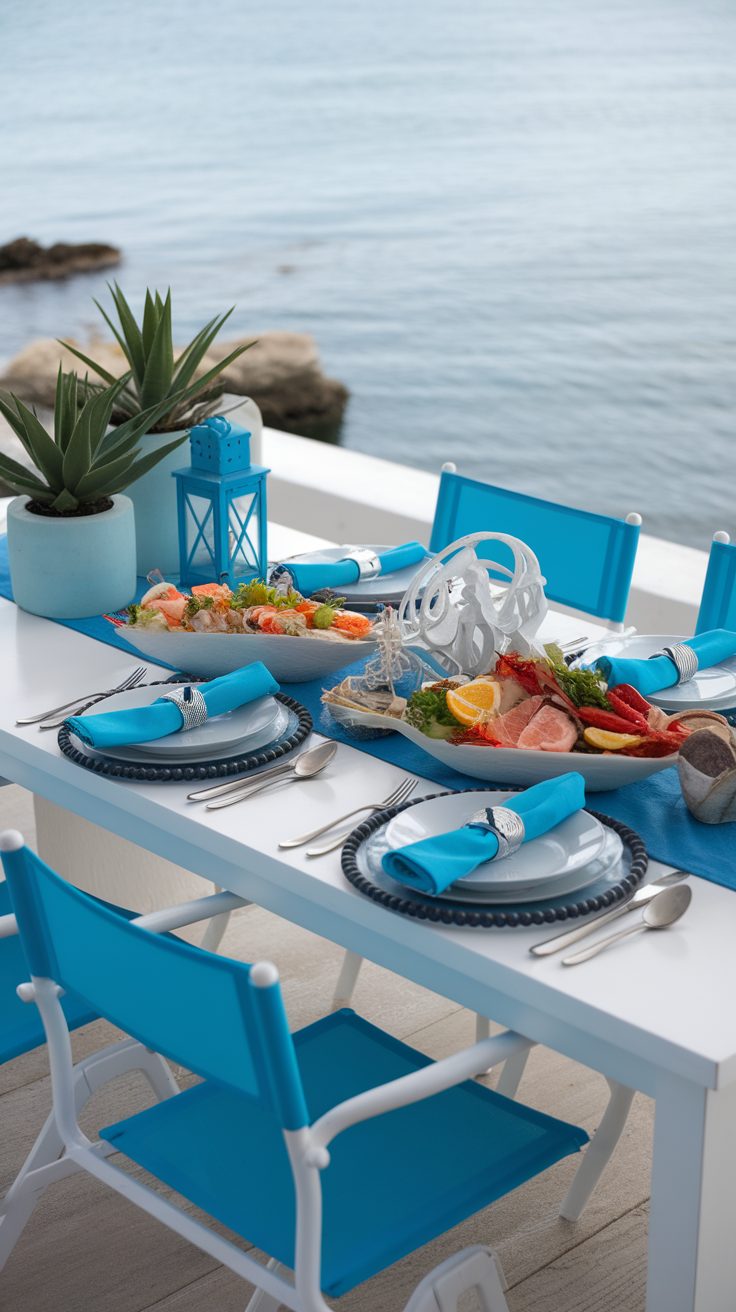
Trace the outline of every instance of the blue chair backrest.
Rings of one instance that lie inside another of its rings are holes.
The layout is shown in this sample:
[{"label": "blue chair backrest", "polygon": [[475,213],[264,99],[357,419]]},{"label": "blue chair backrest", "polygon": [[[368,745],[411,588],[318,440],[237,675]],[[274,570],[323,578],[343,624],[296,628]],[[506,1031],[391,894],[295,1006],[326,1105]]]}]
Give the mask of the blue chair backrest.
[{"label": "blue chair backrest", "polygon": [[[442,472],[429,549],[435,554],[464,535],[483,531],[502,532],[522,539],[535,553],[546,581],[545,592],[550,600],[619,623],[625,616],[639,537],[639,524],[576,509],[519,493],[446,471]],[[478,555],[511,569],[513,557],[503,544],[491,542],[478,547]]]},{"label": "blue chair backrest", "polygon": [[27,963],[32,975],[51,979],[87,1002],[100,1015],[152,1049],[204,1076],[272,1106],[285,1129],[297,1129],[308,1123],[303,1093],[276,972],[272,983],[259,987],[252,978],[253,967],[203,951],[171,936],[160,936],[138,926],[62,879],[24,845],[8,850],[7,842],[0,844],[5,871]]},{"label": "blue chair backrest", "polygon": [[730,543],[726,534],[719,534],[712,542],[704,587],[695,632],[699,633],[720,628],[736,631],[736,544]]}]

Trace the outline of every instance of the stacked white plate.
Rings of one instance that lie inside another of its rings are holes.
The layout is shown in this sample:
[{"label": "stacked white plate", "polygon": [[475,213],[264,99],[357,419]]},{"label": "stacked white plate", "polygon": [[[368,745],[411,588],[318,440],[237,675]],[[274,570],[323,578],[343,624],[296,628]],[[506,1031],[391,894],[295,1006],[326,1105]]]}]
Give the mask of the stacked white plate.
[{"label": "stacked white plate", "polygon": [[[736,708],[736,656],[713,666],[699,670],[692,680],[647,695],[647,700],[670,714],[696,709],[723,712]],[[575,663],[576,667],[589,665],[602,656],[636,659],[646,659],[662,652],[665,647],[689,641],[680,635],[649,635],[637,634],[618,640],[609,637],[602,643],[589,646]]]},{"label": "stacked white plate", "polygon": [[[380,604],[397,606],[412,582],[418,570],[425,564],[423,560],[416,564],[394,572],[333,589],[349,603],[356,606],[364,604],[368,609]],[[290,563],[334,563],[344,559],[348,553],[358,550],[368,550],[377,553],[391,549],[385,544],[354,544],[331,548],[325,548],[294,556],[281,562],[288,567]]]},{"label": "stacked white plate", "polygon": [[[289,711],[273,697],[263,697],[247,705],[209,720],[196,728],[148,742],[106,748],[97,754],[113,759],[144,764],[175,765],[183,761],[191,763],[249,754],[271,744],[282,736],[289,723]],[[160,685],[131,690],[109,697],[85,713],[82,718],[108,712],[128,710],[149,705],[161,697],[164,692],[178,686],[172,683],[167,689]]]},{"label": "stacked white plate", "polygon": [[[620,838],[589,813],[582,811],[570,817],[543,836],[526,843],[514,854],[499,861],[489,861],[439,895],[446,900],[514,904],[546,901],[579,892],[610,876],[620,877],[623,846]],[[383,835],[383,846],[392,850],[460,828],[481,808],[502,805],[514,794],[489,792],[447,794],[413,806],[395,816],[389,823]],[[407,889],[392,880],[396,888]]]}]

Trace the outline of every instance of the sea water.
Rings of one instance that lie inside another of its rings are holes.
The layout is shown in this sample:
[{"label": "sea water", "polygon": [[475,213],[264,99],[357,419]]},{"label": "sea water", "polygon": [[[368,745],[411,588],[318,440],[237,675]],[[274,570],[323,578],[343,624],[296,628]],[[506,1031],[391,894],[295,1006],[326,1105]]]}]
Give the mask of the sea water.
[{"label": "sea water", "polygon": [[[464,472],[601,511],[641,511],[647,530],[704,547],[715,528],[736,529],[733,494],[736,384],[736,234],[735,230],[736,8],[732,0],[312,0],[148,1],[2,0],[0,18],[3,71],[0,100],[0,241],[25,233],[43,240],[105,240],[122,246],[125,260],[116,274],[137,309],[146,285],[173,288],[177,337],[182,341],[212,314],[236,303],[228,336],[278,327],[314,333],[327,371],[345,382],[352,393],[340,439],[345,445],[433,470],[450,457]],[[104,275],[0,288],[0,360],[35,337],[86,333],[99,323],[90,297],[107,298]]]}]

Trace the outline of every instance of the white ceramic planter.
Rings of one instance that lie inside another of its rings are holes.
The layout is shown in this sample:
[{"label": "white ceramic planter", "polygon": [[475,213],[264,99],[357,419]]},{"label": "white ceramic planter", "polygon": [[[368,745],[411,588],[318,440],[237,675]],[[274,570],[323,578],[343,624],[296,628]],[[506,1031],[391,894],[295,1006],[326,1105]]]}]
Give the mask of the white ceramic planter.
[{"label": "white ceramic planter", "polygon": [[[189,445],[184,442],[147,473],[128,487],[127,492],[134,506],[137,553],[137,574],[144,576],[156,568],[165,576],[179,573],[179,558],[176,481],[172,476],[173,470],[189,465]],[[164,446],[185,433],[186,429],[175,432],[148,434],[140,439],[141,455]]]},{"label": "white ceramic planter", "polygon": [[85,618],[117,610],[129,604],[135,596],[136,577],[135,521],[131,499],[123,495],[114,497],[112,509],[97,514],[74,517],[52,517],[35,514],[25,509],[30,498],[24,496],[14,499],[9,506],[7,523],[9,566],[15,601],[25,610],[52,619],[70,619]]}]

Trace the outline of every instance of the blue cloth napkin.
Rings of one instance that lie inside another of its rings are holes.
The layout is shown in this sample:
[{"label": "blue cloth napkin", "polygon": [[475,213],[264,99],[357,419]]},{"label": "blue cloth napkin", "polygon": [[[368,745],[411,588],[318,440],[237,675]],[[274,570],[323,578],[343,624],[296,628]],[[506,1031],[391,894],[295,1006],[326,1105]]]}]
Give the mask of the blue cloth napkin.
[{"label": "blue cloth napkin", "polygon": [[[678,672],[674,663],[669,657],[663,655],[649,659],[638,659],[601,656],[594,663],[594,667],[602,673],[608,684],[612,688],[620,684],[630,684],[643,695],[666,689],[677,684]],[[699,668],[707,668],[736,655],[736,633],[722,629],[702,633],[689,639],[681,644],[691,648],[698,657]]]},{"label": "blue cloth napkin", "polygon": [[[307,596],[323,588],[337,589],[357,583],[360,577],[359,567],[354,560],[345,559],[332,562],[286,562],[284,566],[292,577],[296,590]],[[420,542],[412,542],[388,549],[377,554],[381,565],[380,576],[390,574],[419,563],[428,556],[427,550]]]},{"label": "blue cloth napkin", "polygon": [[[437,895],[484,863],[494,859],[498,851],[498,840],[495,833],[477,824],[466,824],[461,828],[432,838],[421,840],[386,854],[382,861],[383,869],[394,879],[426,894]],[[525,827],[525,843],[542,835],[585,806],[584,778],[577,772],[570,772],[556,778],[544,781],[505,801],[502,805],[521,817]],[[468,797],[469,808],[473,800]]]},{"label": "blue cloth napkin", "polygon": [[[149,705],[134,709],[115,711],[89,716],[71,716],[64,722],[84,743],[96,749],[153,741],[181,731],[184,717],[174,702],[161,698]],[[246,667],[197,686],[206,703],[209,717],[220,715],[279,691],[279,685],[262,662],[257,662]]]}]

